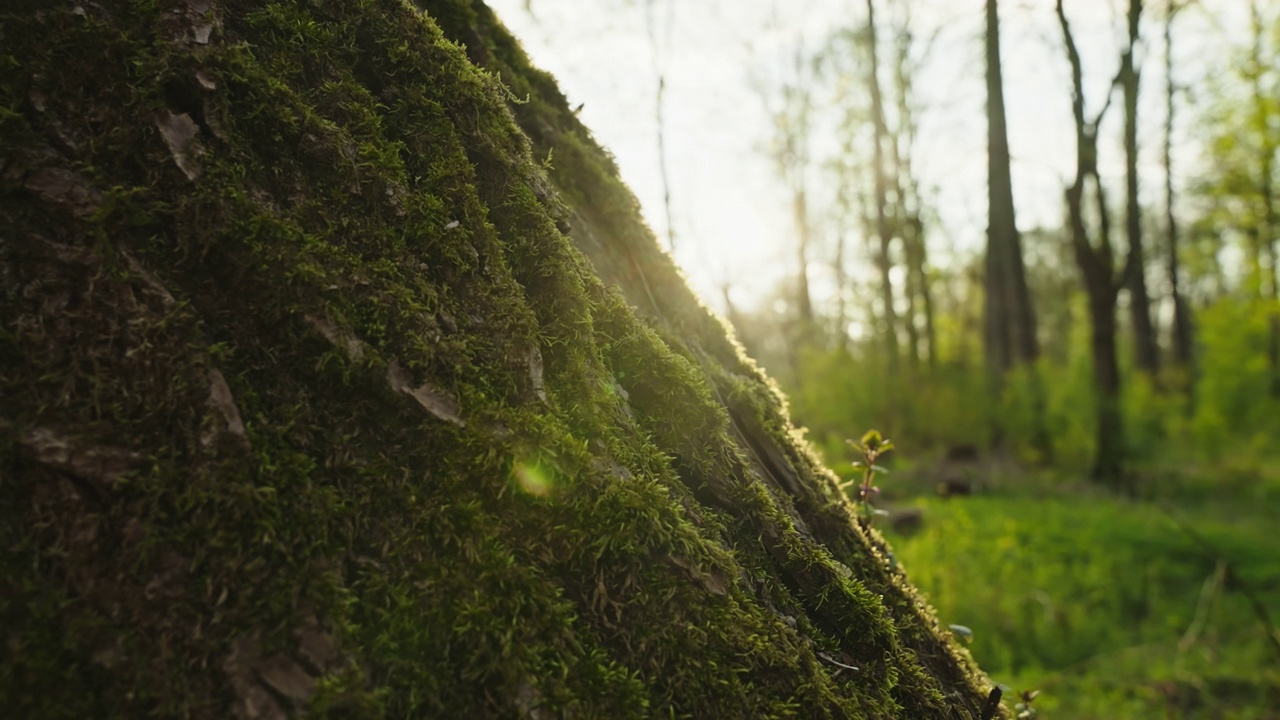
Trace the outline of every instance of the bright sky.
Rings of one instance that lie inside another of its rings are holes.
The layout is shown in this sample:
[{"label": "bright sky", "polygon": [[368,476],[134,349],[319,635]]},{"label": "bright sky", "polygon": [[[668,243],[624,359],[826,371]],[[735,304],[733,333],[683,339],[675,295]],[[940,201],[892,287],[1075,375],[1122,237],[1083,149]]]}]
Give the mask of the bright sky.
[{"label": "bright sky", "polygon": [[[580,117],[616,158],[624,179],[638,195],[650,224],[665,242],[667,231],[657,147],[655,48],[666,79],[665,128],[676,259],[707,303],[722,308],[720,286],[730,283],[735,303],[751,305],[779,279],[796,272],[790,200],[767,152],[773,129],[762,94],[773,89],[798,43],[815,50],[830,30],[864,24],[864,2],[825,0],[488,0],[538,65],[554,73],[572,105],[585,104]],[[917,37],[937,36],[916,85],[923,105],[915,166],[924,194],[937,215],[930,228],[931,262],[942,266],[983,246],[986,221],[986,142],[982,0],[914,0]],[[1060,225],[1062,189],[1074,171],[1074,132],[1070,117],[1069,73],[1051,0],[1005,0],[1001,5],[1003,69],[1019,227]],[[1071,0],[1066,6],[1084,62],[1091,113],[1099,105],[1117,65],[1124,29],[1122,0]],[[1247,20],[1247,0],[1201,0],[1202,8],[1179,15],[1174,42],[1176,79],[1188,85],[1221,58],[1224,33],[1237,34]],[[1142,193],[1158,208],[1163,115],[1162,2],[1150,2],[1142,32],[1150,45],[1143,77],[1141,153],[1150,180]],[[1118,95],[1103,131],[1112,147],[1103,146],[1102,172],[1118,179],[1122,170]],[[1186,172],[1195,163],[1195,150],[1182,142],[1174,162]],[[877,17],[883,24],[891,4],[880,0]],[[1185,129],[1191,115],[1185,109],[1178,125]]]}]

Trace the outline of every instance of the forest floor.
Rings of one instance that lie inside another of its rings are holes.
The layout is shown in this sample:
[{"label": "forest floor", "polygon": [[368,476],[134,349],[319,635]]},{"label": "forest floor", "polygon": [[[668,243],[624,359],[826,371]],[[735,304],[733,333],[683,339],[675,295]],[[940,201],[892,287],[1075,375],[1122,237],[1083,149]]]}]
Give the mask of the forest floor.
[{"label": "forest floor", "polygon": [[940,479],[957,480],[957,467],[914,468],[884,479],[888,505],[901,510],[919,509],[919,522],[900,523],[901,531],[881,522],[911,580],[927,594],[943,623],[971,628],[971,652],[994,680],[1016,691],[1041,690],[1034,704],[1041,720],[1144,718],[1280,719],[1280,543],[1280,461],[1147,470],[1141,478],[1137,499],[1118,497],[1070,475],[970,467],[958,474],[973,494],[940,498],[935,489]]}]

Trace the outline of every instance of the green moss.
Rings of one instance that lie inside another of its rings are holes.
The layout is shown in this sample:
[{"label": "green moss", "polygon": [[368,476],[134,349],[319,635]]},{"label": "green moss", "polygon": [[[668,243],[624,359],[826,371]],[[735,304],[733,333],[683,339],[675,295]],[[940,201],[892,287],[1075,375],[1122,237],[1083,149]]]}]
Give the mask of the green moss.
[{"label": "green moss", "polygon": [[0,218],[20,242],[0,244],[0,539],[0,622],[12,629],[0,667],[0,702],[25,717],[270,716],[277,711],[327,717],[587,716],[592,717],[975,717],[984,680],[946,641],[903,577],[885,565],[882,540],[860,532],[834,486],[791,429],[781,396],[692,294],[656,244],[610,160],[483,5],[459,0],[425,3],[427,13],[393,0],[324,3],[219,3],[206,13],[180,2],[15,8],[0,13]]}]

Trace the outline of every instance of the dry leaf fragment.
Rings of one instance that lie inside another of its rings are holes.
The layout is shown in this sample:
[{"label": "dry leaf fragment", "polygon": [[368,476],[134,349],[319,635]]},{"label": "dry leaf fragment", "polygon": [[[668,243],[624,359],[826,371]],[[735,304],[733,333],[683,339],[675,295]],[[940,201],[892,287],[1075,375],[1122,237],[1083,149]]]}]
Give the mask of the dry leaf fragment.
[{"label": "dry leaf fragment", "polygon": [[189,179],[194,181],[200,177],[202,170],[196,159],[201,151],[199,144],[196,139],[199,129],[193,119],[186,113],[175,115],[167,110],[156,118],[156,125],[170,150],[177,165]]},{"label": "dry leaf fragment", "polygon": [[425,409],[438,418],[462,427],[466,424],[460,417],[457,401],[428,383],[415,387],[411,385],[412,378],[407,370],[393,358],[388,366],[388,380],[392,390],[410,395]]},{"label": "dry leaf fragment", "polygon": [[57,433],[46,428],[35,428],[23,435],[18,443],[33,460],[57,471],[66,473],[98,485],[110,485],[137,467],[142,459],[138,454],[118,448],[92,445]]},{"label": "dry leaf fragment", "polygon": [[284,654],[277,654],[259,661],[256,668],[257,674],[261,681],[279,694],[300,705],[306,702],[317,691],[317,683],[300,664]]},{"label": "dry leaf fragment", "polygon": [[545,403],[548,399],[544,381],[544,367],[542,355],[538,346],[534,345],[530,351],[528,359],[529,370],[533,388],[538,397]]},{"label": "dry leaf fragment", "polygon": [[[210,368],[208,375],[210,383],[210,394],[207,402],[224,420],[226,427],[226,431],[242,439],[247,438],[246,429],[230,388],[223,374],[217,368]],[[216,436],[212,435],[202,436],[202,442],[207,446],[211,446]]]},{"label": "dry leaf fragment", "polygon": [[27,189],[32,191],[47,201],[53,203],[67,205],[76,217],[87,217],[96,211],[102,199],[99,193],[89,186],[88,181],[75,172],[59,168],[45,167],[34,171],[26,178],[24,183]]},{"label": "dry leaf fragment", "polygon": [[[344,350],[352,361],[359,362],[363,360],[365,355],[363,342],[352,333],[336,325],[326,317],[309,313],[304,316],[308,323],[325,337],[332,344]],[[337,289],[336,285],[328,289]]]},{"label": "dry leaf fragment", "polygon": [[177,301],[164,285],[146,268],[126,251],[120,250],[119,252],[132,272],[142,279],[148,291],[159,297],[164,306],[171,309],[177,306]]}]

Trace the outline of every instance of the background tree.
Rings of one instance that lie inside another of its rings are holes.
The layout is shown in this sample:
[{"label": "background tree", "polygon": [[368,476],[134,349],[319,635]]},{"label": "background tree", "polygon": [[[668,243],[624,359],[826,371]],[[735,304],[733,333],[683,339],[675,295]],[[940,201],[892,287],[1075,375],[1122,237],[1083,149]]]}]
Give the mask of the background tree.
[{"label": "background tree", "polygon": [[997,380],[1015,364],[1034,362],[1038,354],[1034,312],[1027,286],[1020,239],[1016,224],[1001,71],[998,4],[996,0],[987,0],[985,34],[988,141],[988,218],[986,260],[986,305],[984,319],[984,347],[989,370]]},{"label": "background tree", "polygon": [[1141,74],[1136,57],[1140,36],[1140,25],[1142,10],[1142,0],[1129,0],[1127,12],[1127,46],[1122,54],[1118,79],[1123,93],[1124,117],[1124,144],[1126,195],[1125,212],[1125,231],[1133,270],[1129,276],[1128,290],[1136,363],[1137,367],[1155,380],[1159,369],[1159,352],[1155,329],[1151,316],[1142,234],[1143,228],[1143,214],[1139,199],[1138,140],[1138,105]]},{"label": "background tree", "polygon": [[[1038,451],[1045,460],[1052,456],[1052,445],[1045,422],[1044,398],[1039,373],[1033,366],[1039,354],[1035,312],[1027,282],[1022,243],[1017,226],[1012,190],[1011,164],[1005,109],[1000,51],[999,13],[997,0],[987,0],[985,7],[984,51],[987,100],[987,196],[988,216],[985,279],[984,346],[987,369],[994,393],[1001,393],[1004,375],[1017,364],[1028,368],[1032,401],[1031,433]],[[996,419],[993,431],[998,443],[1004,440],[1003,423]]]},{"label": "background tree", "polygon": [[874,192],[875,227],[879,245],[877,258],[881,287],[881,326],[879,330],[885,345],[888,367],[891,374],[896,370],[899,354],[898,323],[892,277],[894,231],[891,220],[888,196],[889,186],[888,147],[891,143],[888,132],[879,69],[879,44],[874,0],[866,0],[867,19],[866,28],[868,61],[866,75],[871,105],[871,116],[874,130],[872,167]]},{"label": "background tree", "polygon": [[809,175],[814,171],[811,153],[813,114],[812,86],[814,74],[813,61],[804,47],[796,47],[790,57],[790,67],[779,68],[785,80],[775,95],[768,90],[762,92],[774,124],[774,133],[771,148],[772,159],[787,190],[791,217],[795,231],[794,242],[796,266],[793,291],[787,299],[787,304],[794,307],[795,322],[788,324],[786,331],[788,363],[797,379],[801,376],[795,371],[796,353],[814,342],[816,329],[809,268],[814,240],[814,230],[809,199],[810,185]]},{"label": "background tree", "polygon": [[912,168],[912,158],[915,152],[918,126],[915,91],[913,85],[917,65],[928,57],[928,48],[924,49],[920,57],[913,57],[915,35],[911,29],[910,5],[905,5],[894,28],[893,83],[897,120],[890,145],[893,163],[893,187],[897,210],[894,220],[902,240],[907,308],[906,326],[909,343],[908,356],[913,368],[917,368],[921,358],[920,346],[923,340],[928,367],[936,368],[938,358],[931,275],[929,271],[924,202],[921,196],[919,182]]},{"label": "background tree", "polygon": [[1181,287],[1178,229],[1174,185],[1174,169],[1173,158],[1176,88],[1173,57],[1173,30],[1174,20],[1182,6],[1175,0],[1167,0],[1163,29],[1163,51],[1165,82],[1165,118],[1163,152],[1165,199],[1165,219],[1167,272],[1172,306],[1173,320],[1171,331],[1174,364],[1185,374],[1192,364],[1192,332],[1190,312]]},{"label": "background tree", "polygon": [[[1121,377],[1116,345],[1116,304],[1119,291],[1131,282],[1130,277],[1136,270],[1136,258],[1130,254],[1122,267],[1117,269],[1111,236],[1110,213],[1103,183],[1098,172],[1098,131],[1110,105],[1114,87],[1109,88],[1103,105],[1094,116],[1086,117],[1082,62],[1063,7],[1063,0],[1057,0],[1055,8],[1071,70],[1072,115],[1076,131],[1076,170],[1073,182],[1065,191],[1070,240],[1086,289],[1091,327],[1090,341],[1092,353],[1097,421],[1095,459],[1092,472],[1095,479],[1117,487],[1123,482],[1125,446],[1123,417],[1120,404]],[[1086,213],[1086,193],[1089,186],[1093,189],[1096,229],[1092,231]]]},{"label": "background tree", "polygon": [[1259,259],[1254,261],[1263,276],[1258,287],[1270,301],[1268,356],[1271,372],[1271,395],[1280,399],[1280,263],[1277,245],[1280,241],[1280,219],[1277,215],[1276,178],[1277,154],[1280,150],[1280,131],[1275,121],[1280,118],[1280,84],[1275,63],[1280,54],[1267,42],[1268,28],[1257,0],[1251,0],[1250,7],[1252,37],[1252,50],[1247,72],[1251,84],[1253,103],[1250,125],[1258,139],[1257,194],[1261,203],[1261,215],[1251,234],[1258,254],[1266,256],[1266,268]]}]

